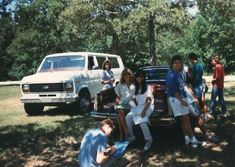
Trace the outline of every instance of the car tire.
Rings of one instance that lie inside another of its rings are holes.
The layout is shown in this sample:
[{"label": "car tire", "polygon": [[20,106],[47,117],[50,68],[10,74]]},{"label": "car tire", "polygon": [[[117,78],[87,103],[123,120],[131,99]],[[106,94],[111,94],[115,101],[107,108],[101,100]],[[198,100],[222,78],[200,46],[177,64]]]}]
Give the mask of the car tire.
[{"label": "car tire", "polygon": [[43,113],[44,105],[35,103],[25,103],[24,106],[25,112],[30,116],[32,116],[39,115]]},{"label": "car tire", "polygon": [[91,102],[90,94],[87,92],[82,92],[79,96],[78,105],[79,107],[79,111],[84,114],[88,113],[90,112]]}]

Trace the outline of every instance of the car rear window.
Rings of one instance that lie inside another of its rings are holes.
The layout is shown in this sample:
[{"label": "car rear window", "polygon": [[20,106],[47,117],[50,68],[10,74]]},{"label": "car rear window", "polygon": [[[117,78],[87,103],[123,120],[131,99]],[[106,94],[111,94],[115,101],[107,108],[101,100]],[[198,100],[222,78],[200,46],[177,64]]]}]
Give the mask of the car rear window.
[{"label": "car rear window", "polygon": [[168,68],[161,68],[157,69],[145,69],[146,80],[155,80],[166,79],[166,76],[169,70]]}]

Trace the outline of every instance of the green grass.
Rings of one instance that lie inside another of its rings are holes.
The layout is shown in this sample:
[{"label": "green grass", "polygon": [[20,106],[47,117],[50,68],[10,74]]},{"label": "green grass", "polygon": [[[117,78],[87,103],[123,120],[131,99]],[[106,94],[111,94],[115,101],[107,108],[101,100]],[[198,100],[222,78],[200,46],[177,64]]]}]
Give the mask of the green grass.
[{"label": "green grass", "polygon": [[[233,110],[234,112],[235,108],[235,92],[234,94],[235,90],[235,82],[230,82],[226,84],[228,85],[228,86],[224,88],[224,98],[226,102],[227,108],[229,111]],[[206,95],[206,100],[209,108],[210,105],[211,91],[209,90]],[[218,96],[217,99],[217,106],[219,106],[218,101]]]},{"label": "green grass", "polygon": [[[6,87],[0,87],[0,166],[73,166],[77,166],[76,158],[81,139],[86,130],[96,126],[98,124],[88,115],[69,115],[69,108],[46,108],[46,112],[42,115],[28,117],[24,110],[23,105],[20,101],[20,90],[18,86],[8,86]],[[234,132],[235,134],[235,83],[230,84],[230,86],[225,88],[225,97],[228,109],[234,115],[225,121],[217,120],[209,123],[210,127],[221,137],[222,143],[215,146],[222,149],[222,152],[214,151],[210,148],[193,152],[181,147],[183,146],[174,142],[173,142],[171,138],[166,136],[162,138],[161,133],[164,135],[165,129],[159,134],[157,133],[156,145],[153,145],[154,149],[147,153],[143,153],[141,150],[144,141],[140,140],[140,144],[128,150],[124,157],[117,164],[123,166],[134,161],[142,161],[150,165],[153,164],[171,165],[186,166],[195,166],[195,163],[209,163],[209,166],[226,166],[227,162],[233,160],[230,157],[234,152],[233,140],[235,139]],[[181,159],[197,159],[194,161],[177,162]],[[210,99],[210,92],[206,93],[207,103]],[[228,145],[223,144],[228,142]],[[140,137],[142,140],[143,136]]]},{"label": "green grass", "polygon": [[13,97],[19,97],[20,95],[20,87],[18,86],[2,86],[4,87],[0,87],[0,100],[6,100]]},{"label": "green grass", "polygon": [[27,116],[24,110],[23,105],[20,101],[20,89],[16,86],[9,86],[5,87],[0,87],[0,166],[61,166],[62,163],[65,166],[76,166],[76,156],[79,146],[77,141],[80,141],[86,130],[92,127],[96,127],[96,122],[87,115],[71,115],[67,114],[67,108],[46,108],[45,114],[38,116]]},{"label": "green grass", "polygon": [[27,115],[24,111],[23,105],[20,101],[20,96],[21,96],[19,87],[15,86],[9,86],[5,87],[0,87],[0,127],[4,126],[23,125],[32,123],[36,123],[41,126],[50,126],[56,123],[54,122],[64,120],[69,117],[68,116],[64,116],[50,117],[49,116],[29,117]]}]

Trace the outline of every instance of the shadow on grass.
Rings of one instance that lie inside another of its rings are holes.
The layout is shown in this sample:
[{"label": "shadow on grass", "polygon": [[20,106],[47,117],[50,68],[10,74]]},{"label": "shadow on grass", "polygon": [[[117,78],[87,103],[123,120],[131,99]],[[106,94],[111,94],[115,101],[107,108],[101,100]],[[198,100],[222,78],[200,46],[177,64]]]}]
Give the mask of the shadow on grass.
[{"label": "shadow on grass", "polygon": [[[184,141],[182,133],[177,132],[175,128],[163,127],[155,127],[151,128],[151,133],[154,139],[152,147],[148,152],[144,152],[143,149],[145,143],[144,138],[141,132],[137,133],[137,139],[129,148],[123,159],[123,161],[119,161],[114,167],[125,166],[133,167],[138,166],[161,166],[172,167],[211,166],[215,167],[224,166],[232,167],[235,163],[235,124],[234,95],[230,92],[235,92],[235,87],[225,88],[224,92],[225,100],[226,100],[226,96],[233,100],[226,101],[231,116],[227,118],[218,118],[207,123],[206,127],[212,132],[214,133],[219,140],[218,142],[207,141],[207,146],[194,149],[185,146]],[[208,108],[210,103],[210,98],[207,102]]]},{"label": "shadow on grass", "polygon": [[[8,167],[15,166],[40,166],[47,167],[56,166],[54,167],[67,166],[73,167],[77,166],[76,160],[80,143],[81,140],[86,130],[97,126],[97,124],[89,115],[78,116],[72,116],[68,119],[64,121],[56,121],[59,125],[56,127],[43,127],[38,124],[31,124],[19,126],[10,126],[0,127],[0,166]],[[142,133],[138,126],[135,129],[137,139],[134,143],[130,145],[124,157],[117,161],[114,166],[118,167],[131,166],[135,167],[138,166],[177,166],[181,167],[188,166],[231,166],[235,163],[234,159],[235,151],[235,123],[235,111],[231,111],[232,115],[228,118],[214,120],[208,123],[207,127],[216,134],[220,141],[219,143],[209,143],[210,145],[206,148],[199,148],[195,149],[189,148],[184,145],[182,133],[177,131],[175,127],[151,127],[151,132],[153,136],[154,140],[152,147],[149,151],[145,152],[143,150],[145,142]],[[117,140],[117,135],[115,132],[113,140]]]},{"label": "shadow on grass", "polygon": [[79,112],[78,107],[76,107],[72,102],[71,104],[61,105],[57,107],[53,108],[50,108],[45,111],[44,111],[42,115],[48,115],[52,116],[61,115],[68,115],[72,116],[79,115],[83,115],[83,113]]},{"label": "shadow on grass", "polygon": [[[43,166],[47,167],[56,166],[77,166],[76,159],[80,142],[86,130],[97,126],[96,122],[88,116],[76,116],[64,121],[56,121],[60,125],[55,128],[51,127],[45,128],[40,128],[41,126],[37,124],[30,124],[22,126],[9,126],[0,128],[1,133],[0,136],[0,166]],[[154,140],[152,147],[148,152],[144,152],[143,149],[145,142],[142,133],[137,126],[135,130],[137,139],[134,143],[130,145],[125,156],[118,161],[113,165],[117,167],[132,166],[192,166],[200,166],[203,164],[206,166],[231,166],[235,163],[232,155],[235,153],[234,148],[235,116],[233,112],[232,116],[227,119],[215,120],[209,123],[208,127],[216,134],[220,140],[219,144],[213,143],[209,148],[202,148],[192,149],[185,147],[182,137],[182,133],[178,132],[174,127],[151,127],[151,132],[153,136]]]},{"label": "shadow on grass", "polygon": [[[79,111],[78,107],[75,103],[71,103],[69,104],[62,104],[58,106],[46,106],[44,109],[43,113],[38,115],[39,116],[54,116],[65,115],[72,116],[88,114],[90,113],[83,113]],[[91,112],[93,109],[93,104],[91,104],[90,109]],[[32,116],[35,117],[35,116],[36,115]]]},{"label": "shadow on grass", "polygon": [[96,123],[88,116],[71,118],[64,121],[57,121],[60,125],[56,128],[50,127],[46,128],[42,128],[37,124],[31,124],[20,126],[9,126],[0,128],[1,133],[0,136],[0,166],[40,166],[77,166],[76,158],[81,139],[84,134],[86,130],[92,127],[96,127]]},{"label": "shadow on grass", "polygon": [[123,159],[123,161],[119,161],[114,167],[125,166],[161,166],[180,167],[185,166],[189,167],[194,166],[233,166],[235,163],[234,157],[235,153],[235,110],[232,114],[229,118],[223,119],[214,120],[208,123],[207,128],[212,132],[216,134],[216,137],[220,140],[217,142],[207,141],[207,147],[200,147],[195,149],[185,146],[182,133],[178,131],[173,127],[151,127],[151,133],[154,140],[152,146],[150,150],[146,152],[142,151],[145,143],[144,138],[140,129],[136,134],[137,140],[129,146],[128,150]]}]

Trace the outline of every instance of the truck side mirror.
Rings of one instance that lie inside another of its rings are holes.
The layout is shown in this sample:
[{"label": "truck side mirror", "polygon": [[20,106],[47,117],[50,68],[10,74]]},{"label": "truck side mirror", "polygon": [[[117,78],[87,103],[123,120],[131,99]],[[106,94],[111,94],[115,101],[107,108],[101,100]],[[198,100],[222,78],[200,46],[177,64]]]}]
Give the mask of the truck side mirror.
[{"label": "truck side mirror", "polygon": [[99,66],[93,66],[92,69],[95,70],[99,69]]}]

